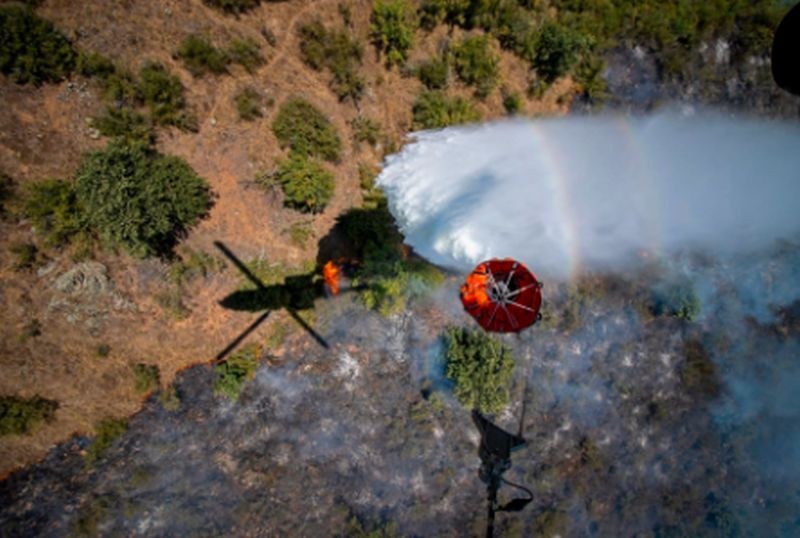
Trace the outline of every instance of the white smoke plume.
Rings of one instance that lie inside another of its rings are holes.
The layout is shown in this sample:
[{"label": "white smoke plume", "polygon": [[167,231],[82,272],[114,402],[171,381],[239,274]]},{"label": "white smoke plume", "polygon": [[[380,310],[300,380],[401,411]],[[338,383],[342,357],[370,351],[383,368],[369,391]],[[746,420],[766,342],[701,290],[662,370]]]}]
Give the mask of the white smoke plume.
[{"label": "white smoke plume", "polygon": [[399,154],[390,156],[377,182],[387,194],[391,209],[408,243],[432,262],[464,271],[483,259],[508,256],[520,259],[545,278],[565,279],[582,270],[611,270],[626,266],[637,255],[652,254],[658,256],[694,249],[713,254],[749,253],[773,240],[790,237],[800,230],[800,129],[798,125],[760,119],[735,118],[711,112],[688,113],[666,112],[644,117],[601,116],[509,121],[417,133]]}]

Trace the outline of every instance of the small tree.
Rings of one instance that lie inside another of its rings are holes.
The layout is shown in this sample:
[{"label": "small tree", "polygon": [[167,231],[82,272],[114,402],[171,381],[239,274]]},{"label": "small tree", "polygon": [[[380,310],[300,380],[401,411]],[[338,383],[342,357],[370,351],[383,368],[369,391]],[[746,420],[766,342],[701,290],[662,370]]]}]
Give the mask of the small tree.
[{"label": "small tree", "polygon": [[546,82],[550,83],[569,72],[577,60],[577,55],[581,45],[579,38],[567,30],[553,23],[547,23],[542,28],[535,49],[535,55],[533,64],[537,72]]},{"label": "small tree", "polygon": [[387,64],[390,66],[404,63],[413,44],[414,24],[412,20],[412,11],[405,0],[378,0],[374,5],[370,28],[370,36],[375,47],[386,54]]},{"label": "small tree", "polygon": [[465,83],[474,86],[476,96],[483,98],[489,95],[496,85],[499,75],[499,58],[489,49],[489,36],[474,36],[466,39],[453,49],[455,68],[456,72],[461,80]]},{"label": "small tree", "polygon": [[136,257],[167,253],[190,227],[206,214],[211,205],[210,189],[206,181],[197,175],[188,164],[179,158],[160,154],[141,143],[128,144],[122,141],[112,141],[106,148],[88,155],[76,175],[77,200],[85,210],[84,217],[87,223],[97,231],[103,241],[111,247],[123,247]]},{"label": "small tree", "polygon": [[461,328],[449,328],[445,334],[447,367],[446,376],[455,382],[455,395],[465,407],[478,409],[488,413],[498,413],[507,405],[509,397],[509,387],[514,365],[514,360],[510,349],[480,331]]},{"label": "small tree", "polygon": [[60,80],[69,74],[75,66],[76,55],[69,41],[49,22],[37,16],[30,8],[14,5],[2,5],[0,9],[0,72],[7,75],[16,82],[22,84],[29,83],[38,84]]},{"label": "small tree", "polygon": [[288,147],[295,152],[309,156],[319,157],[336,163],[341,157],[341,141],[335,128],[322,112],[307,101],[301,98],[293,98],[282,105],[272,125],[272,130],[283,147]]},{"label": "small tree", "polygon": [[473,122],[480,120],[480,115],[471,102],[461,97],[450,97],[439,91],[423,91],[413,105],[413,117],[416,126],[425,129],[441,128],[456,124]]},{"label": "small tree", "polygon": [[332,174],[314,161],[303,155],[292,152],[288,158],[280,162],[276,174],[276,178],[285,193],[285,205],[301,211],[314,213],[321,212],[332,196],[334,189],[334,179]]}]

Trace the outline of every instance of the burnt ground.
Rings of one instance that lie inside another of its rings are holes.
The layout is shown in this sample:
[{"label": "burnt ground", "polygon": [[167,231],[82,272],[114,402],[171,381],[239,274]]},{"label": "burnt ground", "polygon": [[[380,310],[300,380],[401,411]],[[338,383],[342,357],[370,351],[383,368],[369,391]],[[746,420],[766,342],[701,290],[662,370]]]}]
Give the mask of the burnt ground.
[{"label": "burnt ground", "polygon": [[[394,524],[402,536],[458,536],[483,534],[485,490],[478,479],[477,434],[443,375],[441,331],[447,325],[470,323],[455,300],[457,280],[452,280],[402,314],[387,319],[365,310],[351,294],[319,304],[316,327],[332,347],[326,351],[307,337],[279,358],[265,354],[255,380],[247,384],[238,404],[213,394],[214,372],[207,366],[192,367],[178,376],[179,410],[167,412],[154,395],[130,421],[130,428],[99,461],[88,465],[82,455],[89,439],[79,436],[56,447],[43,462],[18,472],[0,484],[0,519],[5,536],[88,534],[154,536],[178,535],[291,536],[348,535],[353,516],[368,530]],[[777,254],[726,264],[680,259],[669,269],[650,268],[626,277],[594,277],[580,286],[545,286],[545,320],[523,335],[502,338],[515,351],[516,366],[510,407],[496,420],[515,431],[525,401],[524,430],[530,445],[516,455],[508,479],[530,486],[536,499],[522,514],[498,515],[498,530],[502,536],[794,536],[800,529],[800,476],[791,460],[798,438],[795,384],[799,380],[797,302],[778,309],[775,302],[784,297],[771,283],[795,275],[800,249],[785,246]],[[659,312],[653,292],[672,282],[674,272],[693,277],[703,310],[696,322]],[[737,291],[729,288],[742,274],[755,274],[755,282]]]}]

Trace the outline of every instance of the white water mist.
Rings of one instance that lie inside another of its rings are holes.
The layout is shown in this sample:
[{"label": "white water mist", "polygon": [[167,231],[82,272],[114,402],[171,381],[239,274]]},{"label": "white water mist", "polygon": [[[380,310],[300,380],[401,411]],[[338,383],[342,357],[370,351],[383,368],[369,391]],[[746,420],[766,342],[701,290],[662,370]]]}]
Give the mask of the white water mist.
[{"label": "white water mist", "polygon": [[745,253],[765,246],[774,239],[793,237],[800,229],[800,125],[772,121],[736,118],[710,113],[680,114],[674,112],[636,118],[609,116],[508,121],[417,133],[400,153],[389,157],[377,183],[385,190],[393,213],[409,245],[436,264],[463,270],[486,258],[510,256],[522,260],[544,278],[566,278],[578,270],[611,270],[621,268],[643,253],[670,254],[680,250],[700,250],[714,254]]}]

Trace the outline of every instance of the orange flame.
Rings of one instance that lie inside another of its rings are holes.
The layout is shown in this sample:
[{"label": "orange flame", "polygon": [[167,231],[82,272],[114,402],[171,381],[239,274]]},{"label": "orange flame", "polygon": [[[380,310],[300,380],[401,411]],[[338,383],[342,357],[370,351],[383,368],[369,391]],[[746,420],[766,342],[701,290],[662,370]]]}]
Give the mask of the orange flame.
[{"label": "orange flame", "polygon": [[340,288],[339,280],[340,272],[338,265],[331,260],[326,263],[323,268],[323,279],[333,295],[338,295]]},{"label": "orange flame", "polygon": [[490,298],[487,292],[488,275],[478,271],[480,267],[470,274],[461,288],[462,301],[466,304],[474,304],[481,307],[490,302]]}]

